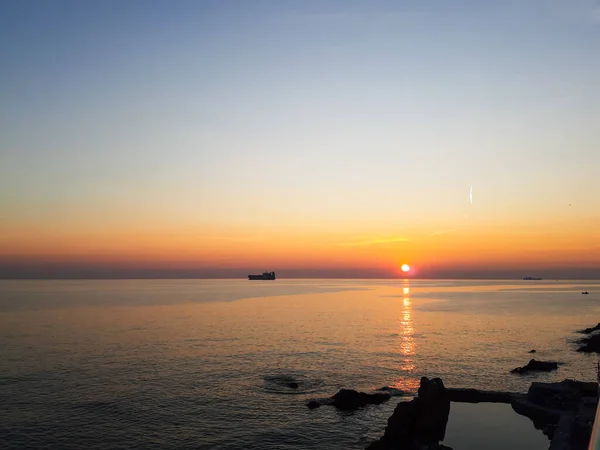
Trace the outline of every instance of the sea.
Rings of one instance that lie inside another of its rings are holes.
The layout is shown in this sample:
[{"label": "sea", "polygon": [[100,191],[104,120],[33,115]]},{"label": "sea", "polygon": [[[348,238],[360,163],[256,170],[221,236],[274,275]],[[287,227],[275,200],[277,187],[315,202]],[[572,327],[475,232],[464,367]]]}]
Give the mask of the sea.
[{"label": "sea", "polygon": [[[421,376],[441,377],[446,386],[525,392],[533,381],[595,380],[597,356],[576,352],[577,330],[600,323],[600,281],[548,281],[280,279],[273,281],[189,280],[156,280],[0,281],[0,448],[7,449],[282,449],[362,449],[381,435],[396,404],[416,394]],[[524,417],[512,412],[509,405],[452,405],[447,433],[448,442],[455,450],[471,448],[548,448],[549,440]],[[340,411],[329,405],[310,411],[305,405],[310,399],[331,396],[343,387],[370,392],[384,387],[394,388],[397,395],[383,405],[372,405],[356,411]],[[520,375],[509,373],[532,357],[561,363],[555,372]]]}]

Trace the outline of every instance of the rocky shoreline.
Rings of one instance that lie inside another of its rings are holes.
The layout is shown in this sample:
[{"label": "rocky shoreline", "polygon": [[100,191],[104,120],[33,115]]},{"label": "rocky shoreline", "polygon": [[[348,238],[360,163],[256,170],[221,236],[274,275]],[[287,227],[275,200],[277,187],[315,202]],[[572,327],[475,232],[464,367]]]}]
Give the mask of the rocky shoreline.
[{"label": "rocky shoreline", "polygon": [[579,331],[579,333],[589,335],[586,337],[578,340],[577,343],[581,346],[576,350],[580,352],[591,353],[600,353],[600,333],[595,333],[600,330],[600,322],[596,326],[584,329]]},{"label": "rocky shoreline", "polygon": [[[368,446],[366,450],[453,450],[442,444],[449,416],[451,403],[508,403],[516,413],[527,417],[532,421],[535,428],[541,430],[550,440],[549,450],[583,450],[588,448],[598,403],[598,382],[584,382],[566,379],[560,382],[551,383],[533,382],[526,393],[521,393],[459,388],[446,388],[440,378],[429,379],[423,376],[417,395],[409,401],[400,401],[389,419],[383,436]],[[326,404],[345,410],[361,408],[369,404],[380,404],[392,398],[391,392],[402,396],[402,391],[383,388],[372,394],[343,389],[331,398],[313,400],[306,405],[312,409]],[[577,341],[582,346],[576,351],[600,353],[600,324],[578,332],[590,335]],[[527,365],[511,370],[512,373],[523,374],[529,371],[549,371],[558,369],[558,363],[532,360]]]},{"label": "rocky shoreline", "polygon": [[[391,450],[395,449],[412,450],[452,450],[442,444],[449,416],[451,402],[460,403],[500,403],[509,404],[516,413],[527,417],[532,421],[535,428],[541,430],[550,440],[550,450],[583,450],[587,448],[598,402],[598,384],[593,382],[582,382],[567,379],[556,383],[548,383],[536,382],[532,383],[527,393],[520,393],[458,388],[446,388],[440,378],[430,379],[423,377],[416,397],[409,401],[400,401],[389,419],[383,437],[367,446],[367,450]],[[390,399],[391,395],[379,393],[369,394],[343,389],[330,399],[323,399],[319,405],[330,405],[344,410],[355,409],[371,404],[379,404]],[[311,409],[315,407],[312,400],[307,406]]]}]

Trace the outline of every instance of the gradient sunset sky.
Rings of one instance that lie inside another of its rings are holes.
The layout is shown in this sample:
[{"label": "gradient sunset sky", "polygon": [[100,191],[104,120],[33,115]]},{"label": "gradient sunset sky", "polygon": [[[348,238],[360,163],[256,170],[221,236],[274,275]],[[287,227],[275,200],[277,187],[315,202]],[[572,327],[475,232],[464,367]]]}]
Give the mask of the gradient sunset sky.
[{"label": "gradient sunset sky", "polygon": [[412,276],[515,276],[543,274],[600,278],[600,3],[590,0],[420,1],[126,1],[13,1],[0,2],[0,276],[138,275],[243,276],[249,272],[274,270],[283,276],[397,276],[402,262],[412,265]]}]

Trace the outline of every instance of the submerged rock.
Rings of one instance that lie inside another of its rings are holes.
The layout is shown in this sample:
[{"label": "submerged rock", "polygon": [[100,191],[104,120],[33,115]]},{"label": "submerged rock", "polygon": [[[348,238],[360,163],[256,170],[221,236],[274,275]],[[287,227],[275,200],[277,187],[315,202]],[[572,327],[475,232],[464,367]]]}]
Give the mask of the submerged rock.
[{"label": "submerged rock", "polygon": [[388,386],[384,386],[376,390],[379,391],[383,391],[388,393],[392,396],[401,396],[406,395],[406,392],[400,389]]},{"label": "submerged rock", "polygon": [[299,388],[299,384],[295,382],[291,382],[287,384],[287,387],[294,389],[298,389]]},{"label": "submerged rock", "polygon": [[320,398],[312,399],[307,403],[307,407],[310,409],[314,409],[324,405],[333,405],[334,402],[333,398],[329,397],[327,398]]},{"label": "submerged rock", "polygon": [[309,409],[314,409],[324,405],[331,405],[344,410],[354,410],[369,404],[373,404],[378,405],[390,399],[391,395],[388,393],[371,393],[371,394],[348,389],[341,389],[340,391],[330,398],[313,399],[306,404]]},{"label": "submerged rock", "polygon": [[332,397],[333,401],[333,405],[340,409],[353,410],[367,405],[368,404],[380,404],[390,399],[391,395],[387,393],[374,393],[370,394],[349,389],[342,389]]},{"label": "submerged rock", "polygon": [[558,369],[558,362],[552,362],[538,361],[532,358],[527,365],[513,369],[511,372],[512,373],[524,374],[530,371],[546,371],[546,372]]}]

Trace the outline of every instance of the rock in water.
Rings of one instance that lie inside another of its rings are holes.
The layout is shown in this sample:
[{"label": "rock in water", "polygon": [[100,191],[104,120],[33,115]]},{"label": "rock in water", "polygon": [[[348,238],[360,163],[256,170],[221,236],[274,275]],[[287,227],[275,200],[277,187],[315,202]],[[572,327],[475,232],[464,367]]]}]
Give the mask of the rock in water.
[{"label": "rock in water", "polygon": [[534,359],[531,359],[526,366],[516,368],[511,371],[513,373],[524,374],[530,371],[546,371],[546,372],[558,369],[558,362],[552,362],[538,361]]},{"label": "rock in water", "polygon": [[380,388],[376,391],[383,391],[388,393],[392,396],[401,396],[406,395],[406,392],[405,392],[400,389],[388,386],[384,386]]},{"label": "rock in water", "polygon": [[353,410],[367,405],[368,404],[380,404],[390,399],[391,395],[387,393],[377,393],[369,394],[349,389],[342,389],[332,397],[334,401],[332,404],[340,409],[349,410]]},{"label": "rock in water", "polygon": [[528,352],[529,353],[536,353],[536,351],[537,350],[533,349]]},{"label": "rock in water", "polygon": [[369,404],[373,404],[378,405],[390,399],[392,396],[388,393],[373,393],[371,394],[348,389],[342,389],[331,398],[312,399],[306,406],[310,409],[314,409],[324,405],[332,405],[340,409],[347,410],[354,410]]},{"label": "rock in water", "polygon": [[331,405],[335,404],[333,398],[329,397],[327,398],[318,398],[312,399],[307,403],[307,407],[310,409],[314,409],[324,405]]},{"label": "rock in water", "polygon": [[596,331],[600,330],[600,324],[599,322],[596,326],[584,329],[579,332],[585,334],[590,334]]},{"label": "rock in water", "polygon": [[294,389],[295,389],[299,388],[299,384],[295,382],[291,382],[287,384],[288,387]]},{"label": "rock in water", "polygon": [[595,334],[588,337],[579,340],[579,344],[581,344],[577,351],[589,353],[593,352],[600,353],[600,334]]}]

